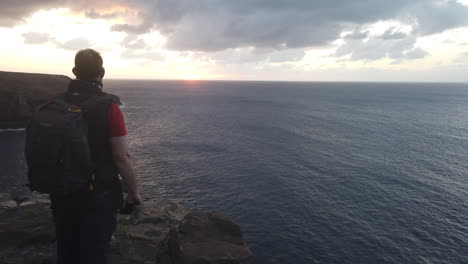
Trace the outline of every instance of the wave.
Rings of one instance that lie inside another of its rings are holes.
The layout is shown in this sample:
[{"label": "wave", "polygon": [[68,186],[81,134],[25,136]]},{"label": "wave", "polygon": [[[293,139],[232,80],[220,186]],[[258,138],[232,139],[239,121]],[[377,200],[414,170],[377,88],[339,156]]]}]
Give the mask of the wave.
[{"label": "wave", "polygon": [[25,128],[16,128],[12,129],[0,129],[0,133],[3,132],[14,132],[21,131],[25,131]]}]

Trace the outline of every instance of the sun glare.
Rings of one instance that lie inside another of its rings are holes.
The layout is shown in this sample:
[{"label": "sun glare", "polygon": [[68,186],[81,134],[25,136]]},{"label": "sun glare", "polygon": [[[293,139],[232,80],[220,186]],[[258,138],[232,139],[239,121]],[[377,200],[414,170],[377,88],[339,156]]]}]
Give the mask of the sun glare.
[{"label": "sun glare", "polygon": [[191,74],[185,74],[181,76],[182,79],[187,80],[198,80],[203,79],[203,76],[199,74],[193,73],[189,73]]}]

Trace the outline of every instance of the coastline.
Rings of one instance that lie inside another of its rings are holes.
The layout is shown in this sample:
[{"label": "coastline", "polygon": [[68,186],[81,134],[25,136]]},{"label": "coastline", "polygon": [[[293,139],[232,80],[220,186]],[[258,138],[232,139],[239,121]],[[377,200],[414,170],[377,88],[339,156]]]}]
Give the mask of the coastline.
[{"label": "coastline", "polygon": [[[62,75],[27,73],[0,71],[0,129],[14,129],[25,128],[29,119],[36,107],[48,101],[58,94],[65,92],[71,79],[70,77]],[[119,96],[104,92],[103,94],[113,99],[117,104],[122,105]]]}]

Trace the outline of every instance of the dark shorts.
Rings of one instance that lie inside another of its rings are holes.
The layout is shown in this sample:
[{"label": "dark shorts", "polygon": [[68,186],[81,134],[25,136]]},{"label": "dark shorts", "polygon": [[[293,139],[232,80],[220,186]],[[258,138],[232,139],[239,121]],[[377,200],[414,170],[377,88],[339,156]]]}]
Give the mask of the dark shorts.
[{"label": "dark shorts", "polygon": [[57,252],[58,264],[102,264],[107,263],[107,256],[109,251],[111,238],[116,226],[116,215],[115,202],[111,191],[94,192],[84,191],[76,194],[65,196],[51,196],[51,206],[56,228],[57,242]]}]

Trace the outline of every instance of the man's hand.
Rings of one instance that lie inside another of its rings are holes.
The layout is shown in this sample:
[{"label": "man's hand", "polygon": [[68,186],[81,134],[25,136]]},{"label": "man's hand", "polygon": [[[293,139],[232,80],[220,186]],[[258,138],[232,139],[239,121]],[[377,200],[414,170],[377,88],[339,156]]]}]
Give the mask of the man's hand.
[{"label": "man's hand", "polygon": [[139,194],[140,193],[129,193],[126,197],[124,204],[124,206],[128,204],[129,205],[131,205],[140,206],[143,202]]}]

